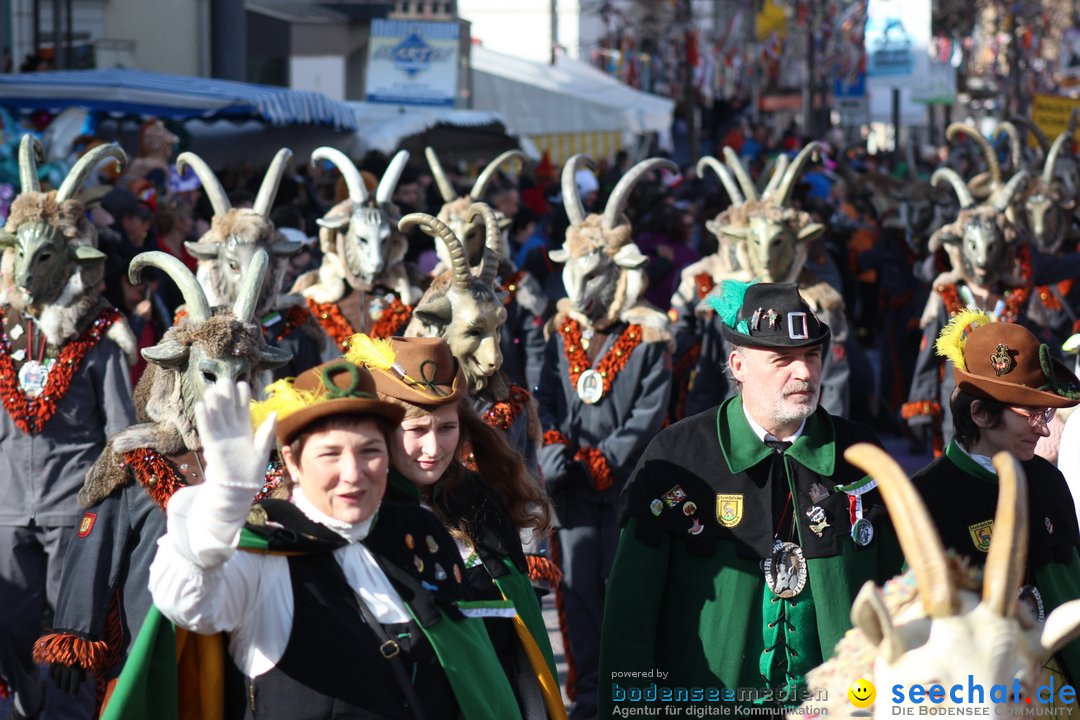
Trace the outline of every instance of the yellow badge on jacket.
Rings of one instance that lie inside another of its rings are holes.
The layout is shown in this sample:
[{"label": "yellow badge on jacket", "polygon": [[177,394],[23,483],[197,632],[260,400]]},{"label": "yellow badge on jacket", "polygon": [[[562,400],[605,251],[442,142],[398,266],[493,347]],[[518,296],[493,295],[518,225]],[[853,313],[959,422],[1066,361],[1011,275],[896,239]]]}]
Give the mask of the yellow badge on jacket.
[{"label": "yellow badge on jacket", "polygon": [[723,527],[732,528],[736,526],[741,522],[743,515],[743,494],[717,494],[716,499],[716,516],[718,521]]},{"label": "yellow badge on jacket", "polygon": [[992,538],[993,530],[993,519],[970,525],[968,528],[973,542],[977,550],[985,553],[989,550]]}]

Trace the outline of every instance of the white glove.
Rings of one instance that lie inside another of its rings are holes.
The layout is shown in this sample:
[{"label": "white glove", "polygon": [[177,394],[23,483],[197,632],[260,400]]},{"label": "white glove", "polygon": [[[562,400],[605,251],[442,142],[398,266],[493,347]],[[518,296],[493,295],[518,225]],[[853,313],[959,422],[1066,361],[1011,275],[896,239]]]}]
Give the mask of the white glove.
[{"label": "white glove", "polygon": [[260,426],[252,438],[250,414],[250,389],[246,382],[234,383],[220,378],[204,395],[194,408],[196,423],[205,459],[204,472],[205,480],[192,504],[193,520],[216,539],[227,545],[234,545],[252,504],[254,496],[263,485],[269,454],[273,446],[276,414],[271,414]]}]

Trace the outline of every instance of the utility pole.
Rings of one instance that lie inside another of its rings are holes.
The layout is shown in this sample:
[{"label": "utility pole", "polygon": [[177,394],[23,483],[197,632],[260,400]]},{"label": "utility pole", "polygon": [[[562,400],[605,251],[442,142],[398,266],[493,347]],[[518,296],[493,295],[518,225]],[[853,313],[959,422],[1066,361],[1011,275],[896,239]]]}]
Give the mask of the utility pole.
[{"label": "utility pole", "polygon": [[556,60],[558,41],[558,0],[550,0],[550,65],[555,66]]},{"label": "utility pole", "polygon": [[697,159],[700,153],[699,134],[696,99],[694,89],[694,68],[690,51],[694,28],[692,10],[692,0],[680,0],[678,7],[680,25],[684,30],[683,84],[684,109],[687,128],[688,152],[690,163]]}]

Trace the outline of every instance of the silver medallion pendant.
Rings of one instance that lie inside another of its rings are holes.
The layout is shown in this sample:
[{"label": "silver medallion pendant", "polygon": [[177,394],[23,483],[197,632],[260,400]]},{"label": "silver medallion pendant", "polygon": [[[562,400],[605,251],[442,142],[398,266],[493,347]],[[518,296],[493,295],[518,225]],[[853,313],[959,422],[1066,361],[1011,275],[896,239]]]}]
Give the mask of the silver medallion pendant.
[{"label": "silver medallion pendant", "polygon": [[23,364],[18,373],[19,388],[29,399],[35,399],[42,394],[47,383],[49,372],[55,360],[49,360],[45,362],[30,360]]},{"label": "silver medallion pendant", "polygon": [[600,401],[604,394],[603,379],[599,373],[592,369],[587,369],[579,376],[576,387],[577,394],[583,403],[590,405],[595,404]]},{"label": "silver medallion pendant", "polygon": [[802,549],[794,543],[776,539],[773,545],[771,557],[762,561],[762,567],[766,582],[770,590],[778,597],[786,599],[797,596],[805,587],[807,574],[806,564]]},{"label": "silver medallion pendant", "polygon": [[858,518],[851,528],[851,536],[856,545],[860,547],[864,547],[870,544],[874,536],[874,529],[870,521],[864,518]]},{"label": "silver medallion pendant", "polygon": [[1044,623],[1046,618],[1044,603],[1040,592],[1036,586],[1030,584],[1019,587],[1018,594],[1018,604],[1025,605],[1030,611],[1033,619],[1040,625]]}]

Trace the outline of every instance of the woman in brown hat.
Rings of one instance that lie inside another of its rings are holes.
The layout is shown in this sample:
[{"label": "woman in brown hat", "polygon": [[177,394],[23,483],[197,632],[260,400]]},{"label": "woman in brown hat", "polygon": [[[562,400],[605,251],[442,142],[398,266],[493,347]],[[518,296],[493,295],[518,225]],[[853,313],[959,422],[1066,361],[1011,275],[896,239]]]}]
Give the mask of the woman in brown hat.
[{"label": "woman in brown hat", "polygon": [[537,599],[528,577],[519,531],[546,532],[550,516],[548,501],[529,476],[519,455],[508,446],[502,433],[483,422],[470,407],[466,378],[445,340],[433,338],[396,338],[376,340],[357,334],[350,341],[346,358],[370,368],[380,398],[403,410],[404,418],[390,440],[391,469],[386,499],[429,507],[445,524],[456,541],[469,584],[477,598],[508,598],[515,604],[515,619],[490,619],[485,623],[526,718],[565,717],[557,685],[554,660]]},{"label": "woman in brown hat", "polygon": [[[997,476],[990,458],[1000,451],[1011,452],[1021,463],[1028,481],[1029,547],[1020,601],[1040,623],[1057,605],[1080,597],[1080,538],[1073,501],[1061,471],[1034,453],[1038,440],[1049,433],[1047,426],[1057,410],[1080,403],[1080,381],[1063,363],[1051,357],[1047,347],[1022,325],[992,321],[984,313],[967,311],[956,314],[937,339],[937,352],[951,360],[956,387],[950,399],[955,435],[942,456],[911,478],[923,498],[946,547],[982,566],[994,536],[993,518],[998,499]],[[1064,671],[1064,682],[1080,681],[1080,643],[1074,641],[1056,656],[1050,671]]]},{"label": "woman in brown hat", "polygon": [[[205,454],[204,483],[176,491],[168,505],[168,527],[150,571],[153,598],[160,612],[181,628],[203,634],[225,632],[233,661],[244,677],[244,709],[224,715],[266,718],[479,718],[497,720],[520,717],[516,700],[481,621],[472,617],[490,610],[477,608],[453,540],[434,516],[416,507],[382,503],[390,461],[389,443],[405,413],[401,406],[379,399],[369,371],[340,359],[311,368],[295,379],[278,381],[268,388],[268,399],[249,408],[247,385],[218,382],[195,409]],[[275,415],[277,440],[291,479],[291,499],[264,499],[252,507],[273,437]],[[253,440],[251,418],[261,422]]]}]

